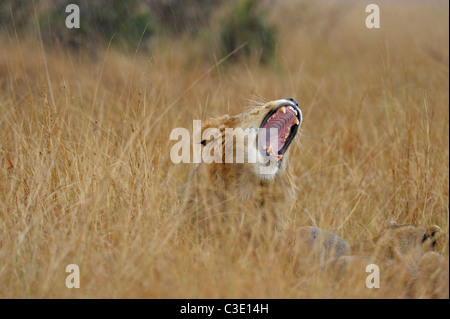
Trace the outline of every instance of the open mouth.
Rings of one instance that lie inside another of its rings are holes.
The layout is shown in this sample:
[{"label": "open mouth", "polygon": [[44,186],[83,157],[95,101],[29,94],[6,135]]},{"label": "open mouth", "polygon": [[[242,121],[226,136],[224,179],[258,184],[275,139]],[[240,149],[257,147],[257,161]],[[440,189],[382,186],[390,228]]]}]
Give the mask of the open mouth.
[{"label": "open mouth", "polygon": [[276,107],[270,111],[268,113],[263,120],[260,127],[261,129],[265,129],[265,133],[261,139],[259,139],[259,149],[262,154],[268,157],[272,156],[276,158],[279,164],[281,163],[284,154],[297,133],[302,120],[300,108],[298,108],[298,104],[294,99],[291,98],[284,100]]}]

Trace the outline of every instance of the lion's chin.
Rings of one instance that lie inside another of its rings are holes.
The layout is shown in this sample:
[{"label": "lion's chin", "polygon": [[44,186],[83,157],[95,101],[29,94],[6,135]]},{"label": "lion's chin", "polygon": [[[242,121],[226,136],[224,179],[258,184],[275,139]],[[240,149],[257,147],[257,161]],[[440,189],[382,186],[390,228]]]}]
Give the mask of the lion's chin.
[{"label": "lion's chin", "polygon": [[286,160],[284,155],[282,162],[281,160],[280,162],[276,156],[268,156],[263,154],[255,148],[250,148],[249,152],[254,152],[253,156],[256,158],[256,162],[246,164],[251,166],[251,170],[259,179],[266,180],[270,180],[274,178],[283,168]]}]

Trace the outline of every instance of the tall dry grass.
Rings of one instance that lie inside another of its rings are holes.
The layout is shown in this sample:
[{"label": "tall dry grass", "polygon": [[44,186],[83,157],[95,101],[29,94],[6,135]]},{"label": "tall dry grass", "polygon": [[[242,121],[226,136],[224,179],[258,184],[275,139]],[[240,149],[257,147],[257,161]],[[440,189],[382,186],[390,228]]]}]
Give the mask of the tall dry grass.
[{"label": "tall dry grass", "polygon": [[[285,1],[272,8],[271,17],[279,27],[278,67],[259,67],[251,61],[227,67],[206,62],[189,40],[156,40],[152,54],[126,54],[110,49],[97,58],[60,49],[44,50],[36,34],[25,37],[9,34],[0,39],[0,298],[140,297],[153,298],[340,298],[391,298],[406,297],[403,268],[381,269],[381,277],[393,279],[379,289],[367,289],[364,283],[366,272],[337,280],[313,267],[297,270],[272,247],[260,247],[251,252],[236,246],[178,238],[176,214],[178,202],[178,188],[187,177],[189,165],[171,163],[169,133],[175,127],[191,128],[193,119],[205,119],[215,115],[239,113],[254,100],[293,97],[299,101],[304,115],[301,144],[291,148],[289,166],[296,185],[297,199],[293,207],[280,203],[280,210],[291,229],[305,225],[313,225],[336,233],[352,243],[372,237],[384,229],[388,220],[425,225],[437,224],[448,234],[449,176],[449,25],[448,6],[445,2],[381,3],[381,30],[365,29],[365,3],[356,2],[311,4],[306,2]],[[448,251],[445,255],[445,280],[438,285],[430,281],[422,282],[416,297],[448,297]],[[73,263],[80,266],[81,289],[67,289],[65,267]]]}]

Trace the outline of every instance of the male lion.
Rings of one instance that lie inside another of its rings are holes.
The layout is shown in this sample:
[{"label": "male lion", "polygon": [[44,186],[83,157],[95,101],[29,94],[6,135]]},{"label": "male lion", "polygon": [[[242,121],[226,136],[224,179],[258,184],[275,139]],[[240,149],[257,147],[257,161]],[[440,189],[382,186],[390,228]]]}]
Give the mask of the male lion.
[{"label": "male lion", "polygon": [[[289,98],[269,102],[261,106],[250,108],[238,115],[232,116],[227,115],[213,119],[202,126],[202,136],[207,129],[216,128],[216,133],[196,142],[203,144],[203,154],[216,154],[215,162],[198,164],[191,172],[182,190],[182,213],[191,218],[191,225],[210,235],[246,233],[246,235],[270,238],[280,221],[280,212],[290,208],[293,198],[293,186],[286,171],[287,161],[287,152],[297,135],[302,119],[302,114],[295,99]],[[238,162],[239,155],[243,155],[244,161]]]}]

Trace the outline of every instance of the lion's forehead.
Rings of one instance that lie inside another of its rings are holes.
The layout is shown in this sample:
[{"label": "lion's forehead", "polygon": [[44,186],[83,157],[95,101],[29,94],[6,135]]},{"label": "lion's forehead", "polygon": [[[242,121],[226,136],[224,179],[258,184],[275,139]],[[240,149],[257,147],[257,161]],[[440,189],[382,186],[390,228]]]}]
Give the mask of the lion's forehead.
[{"label": "lion's forehead", "polygon": [[233,128],[238,127],[247,128],[253,125],[259,125],[263,120],[269,111],[279,106],[284,100],[274,100],[259,106],[255,106],[248,108],[241,113],[237,115],[233,116],[226,115],[216,118],[212,118],[208,121],[206,123],[205,127],[226,127]]},{"label": "lion's forehead", "polygon": [[257,121],[261,122],[267,114],[269,110],[271,110],[275,108],[279,105],[279,101],[278,100],[276,101],[272,101],[265,104],[261,106],[256,106],[244,111],[242,118],[241,124],[245,124],[249,123],[254,124],[256,124],[251,121]]}]

